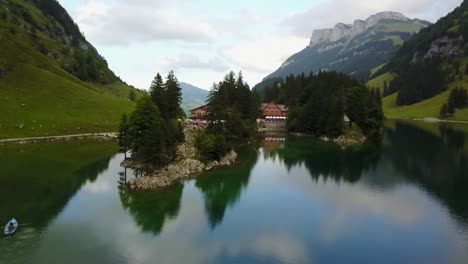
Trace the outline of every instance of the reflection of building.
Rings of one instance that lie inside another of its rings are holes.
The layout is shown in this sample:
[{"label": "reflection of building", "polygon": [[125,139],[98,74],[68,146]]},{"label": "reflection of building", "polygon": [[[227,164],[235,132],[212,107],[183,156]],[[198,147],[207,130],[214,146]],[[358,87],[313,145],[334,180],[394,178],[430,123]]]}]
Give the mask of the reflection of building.
[{"label": "reflection of building", "polygon": [[287,106],[280,104],[276,104],[275,102],[271,102],[269,103],[265,103],[261,105],[261,114],[260,119],[261,119],[267,122],[286,122],[287,118],[288,110]]},{"label": "reflection of building", "polygon": [[206,119],[208,115],[209,111],[209,107],[207,105],[203,105],[203,106],[198,107],[194,109],[190,110],[191,116],[190,118],[193,119]]}]

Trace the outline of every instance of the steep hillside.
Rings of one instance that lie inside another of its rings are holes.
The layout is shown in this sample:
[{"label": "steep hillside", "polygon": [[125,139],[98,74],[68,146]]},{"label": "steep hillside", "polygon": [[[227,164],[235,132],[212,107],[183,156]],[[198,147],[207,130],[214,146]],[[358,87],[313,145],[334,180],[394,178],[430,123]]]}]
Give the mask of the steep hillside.
[{"label": "steep hillside", "polygon": [[333,29],[323,29],[314,31],[311,38],[310,45],[303,50],[287,59],[279,69],[265,78],[263,82],[256,87],[257,90],[261,90],[269,80],[277,77],[284,78],[291,74],[297,75],[304,73],[316,72],[321,70],[326,71],[337,71],[349,74],[358,79],[365,79],[369,78],[373,70],[386,63],[398,50],[404,42],[408,40],[417,32],[431,23],[416,19],[410,19],[398,13],[392,12],[383,12],[372,16],[365,20],[357,20],[351,25],[341,23],[336,25]]},{"label": "steep hillside", "polygon": [[180,86],[182,90],[182,96],[183,98],[181,106],[185,113],[188,115],[190,110],[202,105],[206,104],[207,97],[209,92],[208,91],[194,86],[187,83],[182,82],[181,81]]},{"label": "steep hillside", "polygon": [[[51,135],[76,133],[110,131],[116,130],[121,114],[130,111],[135,103],[128,100],[131,88],[126,85],[109,69],[105,60],[83,36],[74,22],[56,0],[1,0],[0,5],[0,110],[0,138]],[[139,91],[131,92],[138,95]]]},{"label": "steep hillside", "polygon": [[[468,82],[468,1],[464,1],[459,7],[436,23],[422,30],[410,40],[406,42],[388,64],[378,71],[377,77],[368,83],[373,86],[383,87],[385,98],[384,110],[388,116],[419,118],[440,116],[442,106],[449,103],[449,97],[452,89],[459,87],[466,89]],[[467,111],[461,108],[449,117],[458,120],[468,120]],[[383,86],[383,81],[387,82],[387,87]]]}]

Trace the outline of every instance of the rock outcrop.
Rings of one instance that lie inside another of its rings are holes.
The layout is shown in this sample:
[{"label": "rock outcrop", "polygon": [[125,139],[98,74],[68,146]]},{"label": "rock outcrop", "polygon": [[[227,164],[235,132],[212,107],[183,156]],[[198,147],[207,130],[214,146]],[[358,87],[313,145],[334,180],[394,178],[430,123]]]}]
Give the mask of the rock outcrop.
[{"label": "rock outcrop", "polygon": [[382,20],[386,19],[407,22],[412,22],[427,26],[428,22],[417,19],[412,20],[400,13],[394,12],[382,12],[371,16],[367,19],[365,21],[361,20],[356,20],[352,25],[348,24],[338,23],[334,28],[330,29],[322,29],[314,30],[310,42],[310,46],[314,46],[318,44],[327,43],[331,43],[352,38],[366,31],[375,25]]},{"label": "rock outcrop", "polygon": [[[176,159],[173,163],[163,168],[152,173],[148,176],[133,179],[128,182],[128,188],[135,190],[150,190],[166,188],[171,186],[181,181],[198,175],[205,171],[222,166],[227,166],[235,163],[237,158],[237,153],[233,150],[226,155],[219,161],[211,161],[205,163],[197,159],[198,154],[195,145],[196,128],[184,129],[185,138],[185,142],[178,147]],[[135,167],[134,162],[123,161],[120,166],[132,165],[130,167]]]},{"label": "rock outcrop", "polygon": [[133,179],[128,182],[128,188],[135,190],[150,190],[166,188],[171,186],[181,181],[198,175],[205,171],[218,167],[234,164],[237,158],[237,154],[235,151],[231,151],[220,161],[213,161],[205,163],[195,159],[184,159],[169,165],[162,169],[148,176]]}]

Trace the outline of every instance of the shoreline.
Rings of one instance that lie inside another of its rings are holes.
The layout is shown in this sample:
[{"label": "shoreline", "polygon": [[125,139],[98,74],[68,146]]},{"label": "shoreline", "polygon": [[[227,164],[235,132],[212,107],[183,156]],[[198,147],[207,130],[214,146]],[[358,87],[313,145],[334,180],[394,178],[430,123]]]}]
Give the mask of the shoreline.
[{"label": "shoreline", "polygon": [[92,139],[114,140],[118,138],[118,133],[110,132],[108,133],[92,133],[80,134],[68,135],[50,136],[38,137],[18,138],[4,139],[0,139],[0,145],[13,144],[27,144],[31,143],[52,142],[62,142],[71,140]]},{"label": "shoreline", "polygon": [[387,119],[400,120],[404,120],[419,121],[427,123],[455,123],[464,124],[468,124],[468,121],[447,120],[436,118],[429,117],[423,118],[412,118],[394,117],[388,117],[386,116]]},{"label": "shoreline", "polygon": [[[196,177],[206,171],[209,171],[217,167],[228,166],[236,163],[238,154],[233,150],[227,153],[218,161],[214,160],[204,161],[200,160],[199,153],[195,146],[196,134],[200,128],[184,128],[185,141],[177,147],[176,155],[174,161],[159,169],[151,171],[147,176],[132,179],[126,184],[129,189],[139,191],[164,189],[184,180]],[[137,161],[135,161],[131,159],[124,160],[121,164],[122,167],[131,168],[137,168],[142,165]]]}]

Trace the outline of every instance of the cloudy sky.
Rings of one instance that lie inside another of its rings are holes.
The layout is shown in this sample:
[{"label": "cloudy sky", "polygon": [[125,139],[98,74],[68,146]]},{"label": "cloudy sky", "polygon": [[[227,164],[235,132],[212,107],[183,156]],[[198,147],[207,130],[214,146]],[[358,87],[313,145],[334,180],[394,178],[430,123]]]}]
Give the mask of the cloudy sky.
[{"label": "cloudy sky", "polygon": [[137,87],[147,89],[157,71],[165,75],[172,69],[181,81],[187,82],[202,88],[209,89],[213,82],[221,80],[225,74],[231,70],[236,72],[241,71],[251,87],[279,67],[289,56],[302,49],[308,44],[311,33],[315,29],[334,26],[338,22],[351,23],[356,19],[364,19],[375,13],[383,11],[395,11],[400,12],[411,18],[425,19],[434,22],[458,6],[463,0],[293,0],[240,0],[234,1],[202,0],[59,0],[78,24],[87,38],[108,61],[111,69],[125,81]]}]

